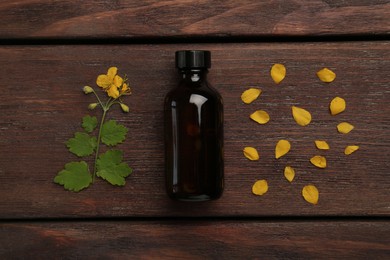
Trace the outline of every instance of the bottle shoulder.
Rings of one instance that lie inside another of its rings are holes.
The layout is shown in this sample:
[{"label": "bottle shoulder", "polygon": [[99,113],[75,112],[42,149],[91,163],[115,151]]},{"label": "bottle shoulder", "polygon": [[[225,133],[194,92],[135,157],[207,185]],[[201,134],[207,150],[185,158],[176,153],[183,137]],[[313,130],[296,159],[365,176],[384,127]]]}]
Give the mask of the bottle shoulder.
[{"label": "bottle shoulder", "polygon": [[166,96],[166,101],[167,99],[172,100],[188,100],[190,99],[192,95],[196,95],[201,96],[210,100],[216,100],[214,101],[221,100],[222,102],[222,98],[218,91],[209,84],[207,83],[202,83],[200,84],[195,84],[191,85],[185,84],[180,84],[175,88],[170,91]]}]

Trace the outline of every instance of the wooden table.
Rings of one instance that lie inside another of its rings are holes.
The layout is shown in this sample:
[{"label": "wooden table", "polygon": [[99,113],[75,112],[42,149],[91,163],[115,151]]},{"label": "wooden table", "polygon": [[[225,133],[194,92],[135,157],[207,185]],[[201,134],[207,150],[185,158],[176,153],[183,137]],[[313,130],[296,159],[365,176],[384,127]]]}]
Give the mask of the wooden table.
[{"label": "wooden table", "polygon": [[[390,255],[390,149],[390,81],[390,3],[386,0],[326,1],[243,1],[182,1],[62,1],[27,0],[23,1],[0,1],[0,187],[0,259],[94,258],[155,259],[161,258],[268,259],[308,259],[312,258],[389,259]],[[223,96],[225,108],[225,192],[220,200],[202,203],[183,203],[171,201],[164,191],[163,119],[162,105],[165,94],[178,83],[174,63],[174,51],[183,49],[206,49],[212,51],[212,67],[208,78]],[[126,100],[131,110],[127,115],[116,109],[109,115],[129,128],[126,141],[118,147],[125,151],[124,159],[134,170],[124,187],[114,187],[99,179],[89,188],[78,193],[68,192],[52,181],[64,164],[77,158],[68,152],[64,143],[80,128],[80,120],[85,114],[102,115],[99,111],[89,112],[86,107],[94,99],[81,93],[84,85],[94,86],[97,75],[105,73],[109,66],[117,66],[122,74],[128,74],[133,93]],[[307,127],[298,126],[292,119],[290,107],[294,105],[305,107],[313,114],[313,122]],[[301,191],[306,184],[314,184],[320,191],[319,204],[311,205],[302,198]],[[261,97],[249,106],[240,101],[241,92],[252,86],[263,89]],[[286,79],[277,85],[272,80],[268,72],[274,63],[283,63],[287,69]],[[328,104],[337,95],[347,100],[347,110],[340,115],[330,116]],[[275,144],[280,139],[288,139],[293,144],[290,153],[278,160],[274,159]],[[272,117],[267,125],[259,125],[249,119],[249,114],[258,109],[266,109]],[[254,196],[251,191],[252,184],[258,179],[267,179],[270,189],[264,196]],[[327,84],[317,79],[316,72],[325,66],[337,73],[335,82]],[[241,152],[245,146],[255,146],[260,152],[260,161],[248,161]],[[308,160],[315,154],[326,155],[328,162],[327,169],[317,169]],[[352,122],[355,128],[350,134],[337,134],[336,125],[343,121]],[[296,178],[291,184],[282,176],[285,165],[296,167]],[[331,147],[330,151],[318,151],[313,140],[327,140]],[[351,144],[359,145],[361,149],[348,157],[343,154],[344,147]]]}]

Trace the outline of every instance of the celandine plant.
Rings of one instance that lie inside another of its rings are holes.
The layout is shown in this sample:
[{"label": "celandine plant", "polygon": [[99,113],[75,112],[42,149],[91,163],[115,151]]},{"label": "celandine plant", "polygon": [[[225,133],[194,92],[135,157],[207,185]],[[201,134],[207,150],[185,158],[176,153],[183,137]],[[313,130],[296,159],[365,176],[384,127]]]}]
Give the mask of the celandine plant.
[{"label": "celandine plant", "polygon": [[[100,107],[103,112],[99,123],[97,117],[88,115],[83,117],[82,124],[83,132],[76,132],[73,137],[66,142],[69,151],[79,157],[85,157],[94,155],[94,162],[92,174],[90,170],[88,163],[84,161],[70,162],[65,165],[64,169],[60,171],[54,179],[55,183],[63,185],[66,190],[77,192],[89,187],[95,181],[96,176],[101,178],[113,185],[121,186],[125,185],[125,178],[132,173],[132,169],[123,160],[123,152],[118,149],[110,149],[124,141],[128,130],[125,126],[119,124],[114,120],[105,121],[108,112],[112,106],[118,104],[121,108],[123,112],[129,113],[129,107],[122,102],[122,97],[131,94],[127,77],[122,78],[117,73],[118,69],[115,67],[109,67],[107,74],[97,76],[96,84],[104,90],[108,97],[104,103],[93,88],[89,86],[85,86],[83,90],[85,94],[94,94],[98,102],[87,105],[90,110]],[[99,154],[99,150],[101,142],[110,148],[106,152]]]}]

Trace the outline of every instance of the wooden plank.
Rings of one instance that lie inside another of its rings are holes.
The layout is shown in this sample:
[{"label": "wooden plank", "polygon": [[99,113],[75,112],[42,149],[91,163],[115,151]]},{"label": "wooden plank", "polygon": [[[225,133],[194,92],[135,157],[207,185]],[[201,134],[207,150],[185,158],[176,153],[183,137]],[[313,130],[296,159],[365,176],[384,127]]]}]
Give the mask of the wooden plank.
[{"label": "wooden plank", "polygon": [[[390,215],[389,147],[390,127],[389,42],[342,42],[333,43],[156,45],[139,45],[1,46],[0,51],[0,107],[0,218],[113,216],[221,216],[326,215]],[[163,100],[166,93],[177,84],[177,75],[172,60],[176,49],[211,49],[213,56],[213,67],[210,73],[210,80],[223,96],[225,105],[225,160],[226,188],[222,198],[214,202],[194,204],[173,202],[167,198],[164,189],[163,132]],[[64,144],[75,132],[81,130],[80,124],[82,116],[88,114],[101,115],[98,111],[88,112],[87,107],[95,98],[82,94],[81,86],[94,84],[96,77],[112,65],[118,66],[121,74],[128,74],[134,94],[126,99],[132,112],[125,115],[118,108],[108,117],[118,120],[130,129],[127,140],[119,147],[125,151],[124,159],[135,169],[124,188],[109,186],[100,179],[90,188],[80,193],[67,192],[51,181],[67,162],[79,159],[68,152]],[[291,105],[301,106],[312,112],[313,121],[308,127],[300,127],[292,120]],[[320,190],[320,203],[314,207],[301,198],[302,186],[312,183]],[[277,86],[269,76],[269,68],[278,61],[287,66],[287,78]],[[328,109],[329,100],[339,95],[347,100],[347,110],[338,116],[330,116]],[[240,94],[250,86],[260,87],[263,91],[260,99],[250,105],[242,104]],[[288,155],[278,160],[274,160],[274,145],[281,138],[291,140],[292,150]],[[266,109],[272,117],[267,125],[259,125],[249,119],[249,114],[258,109]],[[257,179],[268,179],[270,189],[263,197],[251,195],[251,186]],[[338,73],[335,82],[328,84],[320,82],[315,72],[325,66]],[[258,162],[250,162],[241,154],[244,146],[254,146],[259,150],[261,158]],[[328,169],[317,169],[308,162],[315,154],[324,154],[328,160]],[[337,134],[336,125],[344,120],[355,125],[355,129],[347,135]],[[290,184],[283,178],[283,169],[287,164],[296,168],[296,180]],[[332,150],[323,152],[316,150],[313,141],[325,138]],[[344,147],[351,144],[361,145],[360,151],[348,157],[343,154]]]},{"label": "wooden plank", "polygon": [[78,258],[109,258],[164,259],[168,258],[193,259],[209,258],[214,259],[235,259],[240,258],[251,259],[255,258],[268,259],[347,259],[387,259],[390,253],[390,226],[388,222],[382,221],[369,222],[365,221],[354,221],[350,222],[342,221],[329,222],[325,221],[293,222],[271,222],[255,221],[251,222],[233,221],[206,221],[120,222],[116,221],[108,222],[65,222],[43,223],[16,223],[0,224],[0,255],[3,259],[18,258]]},{"label": "wooden plank", "polygon": [[37,0],[22,0],[18,1],[1,1],[0,6],[0,38],[97,38],[128,38],[174,36],[257,36],[262,37],[279,36],[351,35],[370,35],[389,34],[390,22],[390,3],[386,0],[326,1],[322,0],[304,1],[291,1],[277,0],[269,1],[241,0],[215,1],[211,0],[189,1],[180,0],[162,1],[154,0],[113,2],[109,1],[59,1]]}]

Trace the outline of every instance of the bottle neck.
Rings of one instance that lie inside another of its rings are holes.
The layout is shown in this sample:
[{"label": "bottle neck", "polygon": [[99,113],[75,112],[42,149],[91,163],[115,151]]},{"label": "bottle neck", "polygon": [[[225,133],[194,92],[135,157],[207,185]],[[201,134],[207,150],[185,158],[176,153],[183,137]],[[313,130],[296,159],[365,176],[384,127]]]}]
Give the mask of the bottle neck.
[{"label": "bottle neck", "polygon": [[206,69],[180,69],[179,72],[181,76],[182,80],[193,82],[198,82],[205,81],[207,80],[207,76],[208,70]]}]

